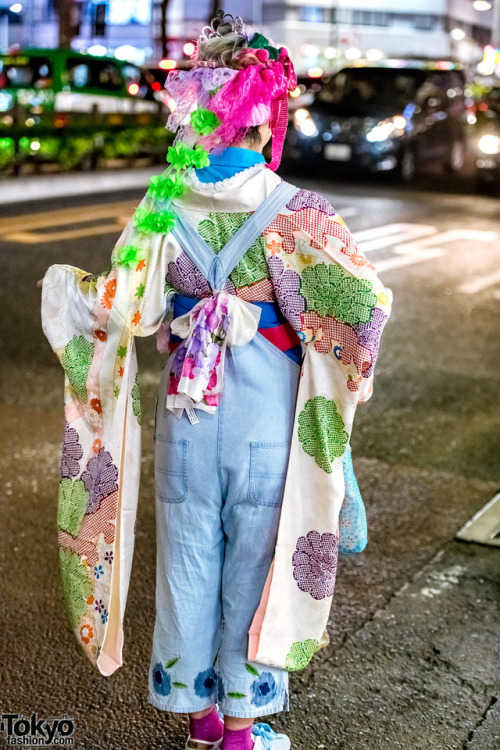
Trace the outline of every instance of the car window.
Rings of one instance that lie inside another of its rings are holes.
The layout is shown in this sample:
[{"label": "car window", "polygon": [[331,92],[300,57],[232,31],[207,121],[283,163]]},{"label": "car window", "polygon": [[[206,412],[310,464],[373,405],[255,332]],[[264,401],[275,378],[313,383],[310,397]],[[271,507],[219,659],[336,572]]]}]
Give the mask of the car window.
[{"label": "car window", "polygon": [[424,78],[423,71],[416,69],[363,68],[343,69],[320,89],[317,96],[317,101],[329,104],[350,114],[361,116],[368,116],[377,113],[380,109],[389,108],[400,109],[414,99],[417,90]]},{"label": "car window", "polygon": [[32,87],[40,89],[50,88],[53,84],[52,75],[52,63],[48,58],[42,57],[33,57],[7,57],[0,60],[0,88],[11,88]]},{"label": "car window", "polygon": [[122,77],[119,67],[115,64],[109,61],[96,59],[94,60],[83,60],[80,58],[69,58],[67,62],[68,80],[71,86],[78,89],[91,88],[97,88],[109,91],[114,91],[119,90],[122,86]]}]

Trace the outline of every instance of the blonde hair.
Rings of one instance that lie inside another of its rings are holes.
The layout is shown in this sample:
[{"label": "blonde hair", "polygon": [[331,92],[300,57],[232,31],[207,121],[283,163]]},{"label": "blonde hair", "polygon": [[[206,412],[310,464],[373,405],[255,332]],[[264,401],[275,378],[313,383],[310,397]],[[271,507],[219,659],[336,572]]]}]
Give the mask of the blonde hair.
[{"label": "blonde hair", "polygon": [[246,37],[233,31],[230,23],[220,25],[218,29],[222,36],[214,36],[207,39],[201,39],[198,44],[196,60],[211,62],[218,66],[241,70],[251,64],[256,64],[260,62],[253,50],[247,46],[248,42]]}]

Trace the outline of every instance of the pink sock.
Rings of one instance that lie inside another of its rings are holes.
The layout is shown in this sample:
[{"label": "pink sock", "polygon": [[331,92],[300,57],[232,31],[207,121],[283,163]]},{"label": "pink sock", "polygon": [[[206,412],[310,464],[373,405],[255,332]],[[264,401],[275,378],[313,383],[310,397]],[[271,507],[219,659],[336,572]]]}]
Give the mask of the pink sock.
[{"label": "pink sock", "polygon": [[230,730],[224,727],[223,741],[220,750],[252,750],[253,746],[252,735],[252,725],[250,727],[238,730]]},{"label": "pink sock", "polygon": [[196,719],[190,717],[189,722],[189,732],[192,739],[210,742],[216,742],[220,740],[223,734],[224,725],[219,716],[218,710],[215,706],[211,712],[202,718]]}]

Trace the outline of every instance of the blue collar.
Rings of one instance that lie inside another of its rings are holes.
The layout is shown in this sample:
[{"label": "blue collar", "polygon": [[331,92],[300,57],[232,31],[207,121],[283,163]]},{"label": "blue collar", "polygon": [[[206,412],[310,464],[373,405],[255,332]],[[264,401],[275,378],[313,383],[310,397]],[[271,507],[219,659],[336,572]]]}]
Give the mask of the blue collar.
[{"label": "blue collar", "polygon": [[200,169],[196,169],[196,174],[199,180],[205,183],[216,182],[233,176],[239,172],[260,163],[266,163],[263,154],[249,149],[236,147],[227,147],[222,153],[210,156],[210,166]]}]

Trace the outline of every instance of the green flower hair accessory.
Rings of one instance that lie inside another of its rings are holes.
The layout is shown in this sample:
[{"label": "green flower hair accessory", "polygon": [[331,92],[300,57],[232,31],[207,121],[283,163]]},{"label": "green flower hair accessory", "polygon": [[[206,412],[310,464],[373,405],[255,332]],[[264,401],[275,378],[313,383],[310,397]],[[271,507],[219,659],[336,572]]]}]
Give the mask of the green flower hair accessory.
[{"label": "green flower hair accessory", "polygon": [[143,249],[133,246],[124,246],[119,249],[117,256],[117,262],[130,268],[134,268],[138,263],[139,261],[144,259],[145,253]]},{"label": "green flower hair accessory", "polygon": [[211,133],[219,126],[221,121],[217,115],[209,109],[203,108],[198,108],[191,113],[190,118],[191,126],[195,132],[203,136]]},{"label": "green flower hair accessory", "polygon": [[279,49],[271,45],[268,39],[260,32],[255,33],[251,42],[247,47],[254,49],[265,49],[269,54],[270,59],[274,60],[278,59],[279,53]]},{"label": "green flower hair accessory", "polygon": [[180,175],[176,174],[171,174],[165,177],[161,176],[154,176],[150,179],[148,192],[148,196],[156,200],[174,199],[182,195],[185,189],[184,183]]},{"label": "green flower hair accessory", "polygon": [[167,161],[171,164],[174,169],[179,170],[192,167],[201,168],[209,166],[210,162],[208,151],[198,144],[194,149],[188,146],[182,141],[178,141],[176,145],[169,148],[167,155]]},{"label": "green flower hair accessory", "polygon": [[152,212],[143,208],[138,208],[134,215],[134,222],[136,227],[145,234],[158,233],[166,234],[172,230],[176,222],[176,215],[170,211],[166,211]]}]

